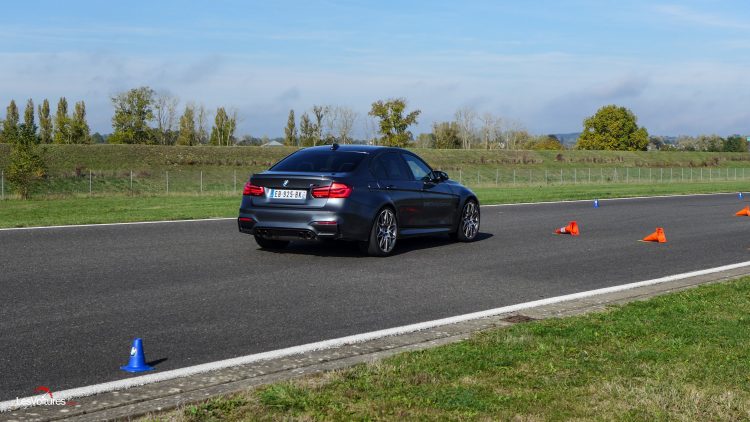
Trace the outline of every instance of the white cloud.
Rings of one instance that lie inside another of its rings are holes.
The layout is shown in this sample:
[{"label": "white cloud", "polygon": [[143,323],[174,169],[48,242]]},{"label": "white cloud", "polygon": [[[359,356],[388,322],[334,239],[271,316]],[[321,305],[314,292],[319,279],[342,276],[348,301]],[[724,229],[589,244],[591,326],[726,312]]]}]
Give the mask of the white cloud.
[{"label": "white cloud", "polygon": [[432,122],[451,119],[457,108],[467,105],[522,121],[532,132],[541,133],[578,131],[584,118],[603,105],[613,103],[630,107],[653,134],[750,133],[750,125],[741,93],[750,92],[745,66],[714,62],[686,61],[665,64],[613,57],[590,57],[556,53],[529,55],[505,55],[476,52],[447,51],[396,59],[387,66],[374,56],[348,61],[335,70],[302,66],[296,67],[270,64],[251,56],[207,55],[140,56],[103,53],[6,53],[0,54],[0,106],[14,98],[19,103],[30,97],[38,103],[46,96],[54,106],[59,96],[66,96],[70,102],[86,100],[90,123],[94,131],[109,132],[112,110],[109,97],[117,92],[143,85],[173,93],[185,102],[203,103],[210,109],[220,106],[236,107],[241,118],[239,134],[276,136],[282,134],[289,108],[294,108],[298,117],[315,104],[337,104],[352,107],[364,118],[374,100],[392,97],[407,97],[411,108],[421,108],[420,126],[413,132],[428,131]]},{"label": "white cloud", "polygon": [[715,27],[729,29],[750,30],[750,25],[746,22],[736,20],[732,18],[710,13],[696,11],[681,5],[666,4],[664,5],[655,5],[655,10],[665,17],[672,21],[682,23],[707,27]]}]

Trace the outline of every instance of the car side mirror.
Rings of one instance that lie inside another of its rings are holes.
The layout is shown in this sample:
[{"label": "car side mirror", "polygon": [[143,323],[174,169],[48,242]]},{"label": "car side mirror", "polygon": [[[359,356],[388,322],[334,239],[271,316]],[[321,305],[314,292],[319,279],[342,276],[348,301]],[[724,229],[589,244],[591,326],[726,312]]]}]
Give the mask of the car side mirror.
[{"label": "car side mirror", "polygon": [[435,183],[439,183],[441,182],[449,179],[449,178],[446,172],[434,170],[428,176],[430,182]]},{"label": "car side mirror", "polygon": [[434,173],[436,175],[436,179],[441,182],[449,179],[449,177],[447,173],[442,171],[433,171],[433,175]]}]

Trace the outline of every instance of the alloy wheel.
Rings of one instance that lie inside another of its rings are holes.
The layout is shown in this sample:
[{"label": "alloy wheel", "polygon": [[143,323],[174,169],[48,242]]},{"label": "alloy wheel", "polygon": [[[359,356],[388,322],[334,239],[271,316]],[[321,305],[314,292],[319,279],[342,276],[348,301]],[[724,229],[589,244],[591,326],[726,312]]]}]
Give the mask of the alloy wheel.
[{"label": "alloy wheel", "polygon": [[395,246],[397,234],[397,225],[394,213],[389,209],[385,209],[378,215],[377,226],[377,238],[378,248],[384,253],[390,253],[394,246]]}]

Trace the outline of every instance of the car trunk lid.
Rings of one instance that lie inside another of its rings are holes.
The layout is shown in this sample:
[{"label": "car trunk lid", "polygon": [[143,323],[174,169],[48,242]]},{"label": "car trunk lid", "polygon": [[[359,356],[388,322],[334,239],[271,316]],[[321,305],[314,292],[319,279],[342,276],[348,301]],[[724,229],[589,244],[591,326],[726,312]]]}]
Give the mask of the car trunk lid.
[{"label": "car trunk lid", "polygon": [[250,182],[254,185],[264,187],[264,195],[251,197],[253,206],[260,207],[282,207],[305,208],[322,208],[327,202],[327,198],[313,198],[312,193],[312,188],[330,186],[333,181],[332,176],[310,173],[280,172],[264,172],[252,176]]}]

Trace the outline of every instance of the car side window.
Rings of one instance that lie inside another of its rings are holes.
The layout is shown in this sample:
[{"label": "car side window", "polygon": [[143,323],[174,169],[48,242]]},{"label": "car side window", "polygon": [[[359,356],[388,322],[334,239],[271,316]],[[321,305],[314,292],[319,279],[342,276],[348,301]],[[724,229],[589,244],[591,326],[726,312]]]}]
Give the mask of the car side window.
[{"label": "car side window", "polygon": [[431,170],[429,166],[420,159],[410,154],[403,153],[402,155],[408,166],[415,180],[426,180],[426,178],[432,170]]},{"label": "car side window", "polygon": [[372,171],[377,178],[387,180],[410,180],[411,178],[407,168],[399,154],[395,153],[385,153],[376,158],[373,164]]},{"label": "car side window", "polygon": [[372,173],[375,178],[382,180],[388,179],[388,176],[382,161],[382,155],[374,158],[370,168]]}]

